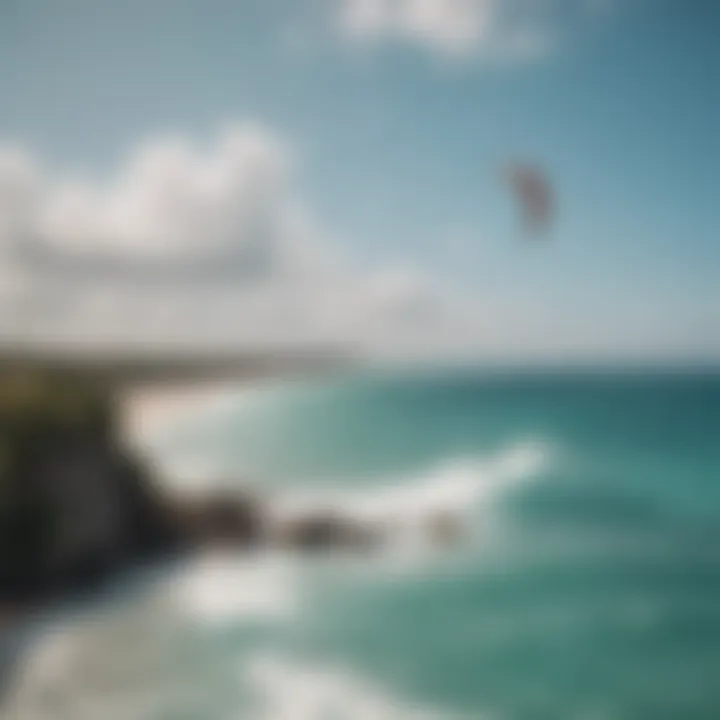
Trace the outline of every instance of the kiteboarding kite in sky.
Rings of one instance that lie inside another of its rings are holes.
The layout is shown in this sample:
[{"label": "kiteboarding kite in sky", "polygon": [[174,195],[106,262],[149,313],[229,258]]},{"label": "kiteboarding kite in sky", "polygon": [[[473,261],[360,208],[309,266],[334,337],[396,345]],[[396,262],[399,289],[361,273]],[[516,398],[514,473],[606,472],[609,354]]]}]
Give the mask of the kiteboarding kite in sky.
[{"label": "kiteboarding kite in sky", "polygon": [[505,178],[519,204],[525,229],[532,235],[546,234],[551,228],[555,217],[555,203],[553,189],[545,173],[536,166],[520,163],[513,163],[505,169]]}]

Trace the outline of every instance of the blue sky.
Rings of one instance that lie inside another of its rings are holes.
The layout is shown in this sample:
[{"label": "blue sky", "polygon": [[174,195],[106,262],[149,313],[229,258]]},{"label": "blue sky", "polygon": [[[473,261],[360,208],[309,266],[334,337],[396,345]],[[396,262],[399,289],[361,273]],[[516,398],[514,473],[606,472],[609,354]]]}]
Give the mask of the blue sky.
[{"label": "blue sky", "polygon": [[[720,98],[720,4],[712,0],[620,0],[590,3],[568,0],[535,0],[548,8],[534,28],[549,32],[548,46],[532,52],[497,51],[510,42],[508,31],[495,29],[458,47],[428,24],[419,30],[378,28],[351,36],[335,21],[342,0],[273,1],[227,0],[0,0],[0,143],[22,147],[41,160],[47,174],[109,176],[146,139],[175,133],[202,145],[227,123],[252,121],[282,139],[293,159],[293,182],[333,243],[365,269],[407,264],[440,285],[469,294],[492,316],[511,318],[512,334],[541,333],[548,341],[532,347],[552,355],[552,345],[611,355],[668,353],[700,358],[720,356],[720,224],[718,217]],[[515,157],[539,163],[554,180],[560,213],[551,239],[531,242],[521,236],[512,201],[498,176],[498,167]],[[513,0],[485,0],[491,4],[511,6]]]}]

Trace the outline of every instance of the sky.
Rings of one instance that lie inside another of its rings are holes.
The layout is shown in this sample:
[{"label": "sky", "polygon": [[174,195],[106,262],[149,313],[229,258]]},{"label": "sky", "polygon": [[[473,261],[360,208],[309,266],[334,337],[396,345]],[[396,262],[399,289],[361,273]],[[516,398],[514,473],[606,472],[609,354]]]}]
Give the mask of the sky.
[{"label": "sky", "polygon": [[[713,0],[111,0],[0,0],[0,329],[6,337],[94,343],[170,343],[215,348],[332,342],[356,344],[379,355],[423,353],[509,359],[720,359],[720,83],[720,4]],[[551,180],[559,211],[550,234],[540,239],[524,235],[502,168],[515,161],[539,166]]]}]

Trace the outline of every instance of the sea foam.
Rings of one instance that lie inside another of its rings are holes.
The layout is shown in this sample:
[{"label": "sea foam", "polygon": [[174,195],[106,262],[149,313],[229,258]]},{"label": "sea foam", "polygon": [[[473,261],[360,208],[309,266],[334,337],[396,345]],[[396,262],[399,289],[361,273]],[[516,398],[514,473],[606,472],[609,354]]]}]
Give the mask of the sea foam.
[{"label": "sea foam", "polygon": [[[152,718],[169,708],[200,702],[205,690],[189,665],[180,670],[175,647],[190,626],[268,624],[277,627],[286,622],[301,622],[328,586],[307,581],[308,561],[299,555],[267,551],[244,557],[230,554],[197,557],[152,586],[143,595],[114,610],[86,619],[58,619],[54,630],[39,638],[17,675],[5,706],[22,718],[37,720],[58,716],[59,707],[75,720],[98,717],[123,717]],[[361,521],[386,523],[397,530],[388,546],[380,549],[380,562],[410,549],[413,559],[421,556],[422,519],[430,512],[451,511],[469,519],[471,512],[490,511],[506,493],[541,470],[550,453],[546,444],[523,441],[485,459],[457,459],[439,464],[431,471],[370,487],[349,488],[338,485],[334,490],[289,494],[278,500],[277,516],[327,509]],[[349,671],[314,667],[257,649],[240,659],[244,683],[255,695],[262,714],[250,714],[251,720],[319,720],[328,716],[343,720],[417,720],[452,717],[405,704]],[[369,563],[362,582],[381,577],[380,564]],[[247,716],[239,713],[230,720],[243,720]],[[208,706],[206,717],[216,717]],[[333,583],[343,578],[335,573]]]},{"label": "sea foam", "polygon": [[298,516],[321,512],[331,513],[362,522],[380,523],[391,530],[401,531],[414,529],[429,516],[439,513],[450,513],[460,518],[467,518],[469,513],[490,508],[507,493],[539,472],[546,463],[550,454],[549,445],[538,441],[524,441],[513,445],[489,458],[455,458],[440,462],[430,470],[408,477],[394,478],[366,485],[349,487],[344,483],[312,490],[289,490],[274,500],[272,511],[276,522],[281,523]]},{"label": "sea foam", "polygon": [[240,675],[254,697],[253,720],[321,720],[325,718],[336,720],[456,720],[457,716],[446,711],[442,712],[402,700],[352,671],[334,664],[330,667],[313,665],[272,654],[259,654],[243,664]]}]

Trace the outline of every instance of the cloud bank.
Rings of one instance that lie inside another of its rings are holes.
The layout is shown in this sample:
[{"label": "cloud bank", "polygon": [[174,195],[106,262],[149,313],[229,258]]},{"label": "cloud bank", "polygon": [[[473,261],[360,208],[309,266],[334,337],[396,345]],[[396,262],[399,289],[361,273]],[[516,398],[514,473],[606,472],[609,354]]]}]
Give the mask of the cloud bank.
[{"label": "cloud bank", "polygon": [[450,298],[411,268],[362,269],[328,237],[297,190],[292,152],[266,128],[241,125],[229,128],[204,147],[179,137],[162,137],[139,146],[112,177],[103,181],[79,178],[57,178],[34,157],[15,148],[0,149],[0,331],[4,337],[22,341],[214,348],[266,349],[330,344],[381,353],[436,347],[457,323]]},{"label": "cloud bank", "polygon": [[513,283],[492,297],[481,288],[463,291],[424,274],[412,265],[369,268],[357,262],[323,226],[300,191],[295,157],[287,145],[265,127],[237,124],[205,144],[168,136],[140,144],[107,179],[58,176],[31,154],[12,147],[0,148],[0,343],[37,343],[47,346],[112,347],[212,352],[269,352],[330,347],[380,359],[546,359],[654,356],[698,347],[695,330],[674,327],[657,306],[622,307],[622,318],[607,302],[598,310],[559,308],[556,303],[526,295]]}]

